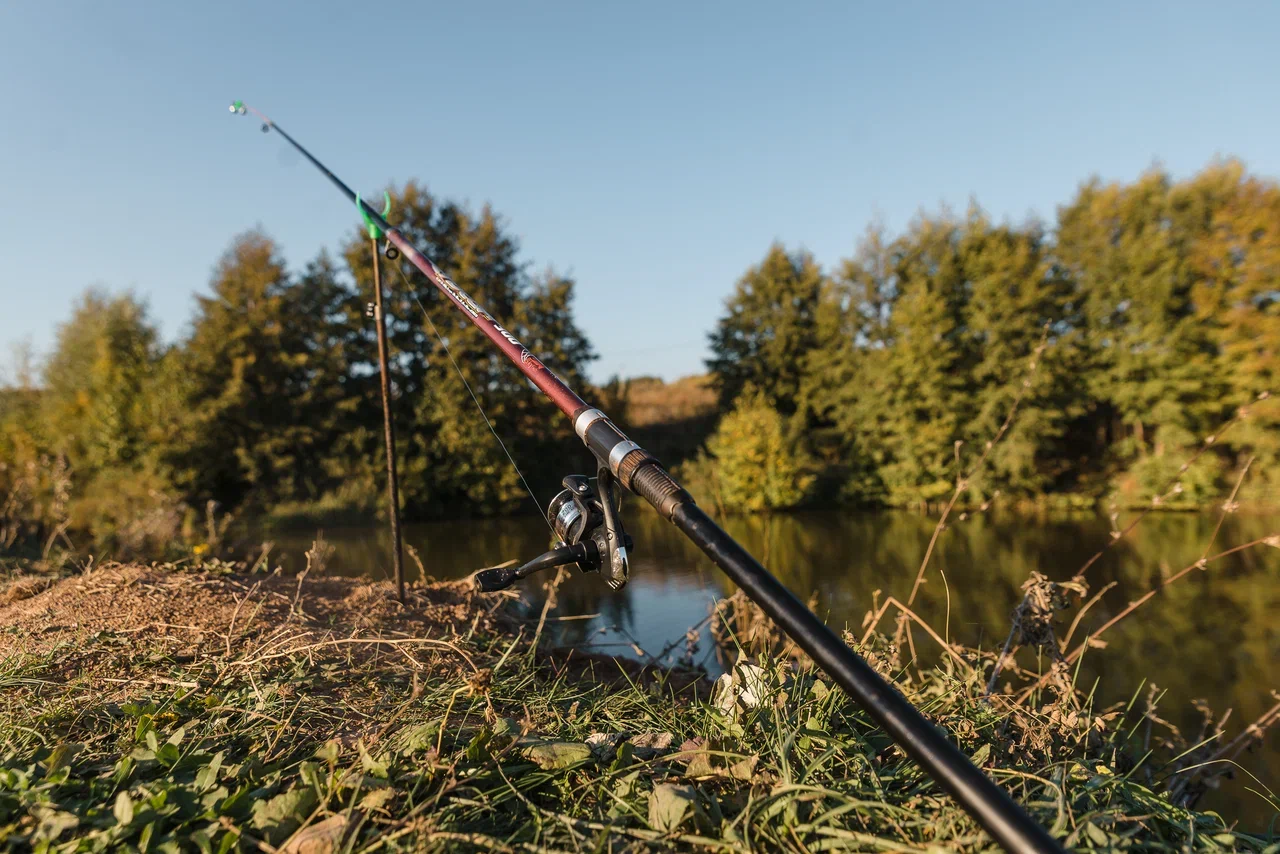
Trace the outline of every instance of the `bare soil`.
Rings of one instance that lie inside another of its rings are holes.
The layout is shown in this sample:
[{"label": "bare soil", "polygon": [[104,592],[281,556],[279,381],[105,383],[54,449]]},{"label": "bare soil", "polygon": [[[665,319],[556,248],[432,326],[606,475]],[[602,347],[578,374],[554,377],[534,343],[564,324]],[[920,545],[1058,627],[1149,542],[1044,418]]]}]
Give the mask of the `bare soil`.
[{"label": "bare soil", "polygon": [[[410,584],[403,604],[396,599],[393,584],[349,578],[306,577],[108,563],[69,577],[19,576],[0,591],[0,661],[29,656],[50,657],[47,672],[68,679],[87,676],[109,691],[114,684],[127,694],[127,686],[140,681],[166,684],[174,664],[188,671],[206,664],[211,674],[255,658],[284,656],[298,650],[322,649],[354,664],[397,656],[416,668],[419,645],[438,639],[440,646],[426,650],[433,662],[441,651],[458,666],[465,660],[467,641],[477,634],[531,638],[538,620],[518,593],[477,594],[468,579]],[[564,678],[609,683],[647,683],[660,677],[680,694],[693,688],[707,694],[711,685],[700,671],[687,673],[569,649],[549,649],[538,656]],[[94,643],[106,635],[124,643]]]},{"label": "bare soil", "polygon": [[[398,638],[455,637],[468,631],[510,629],[517,621],[510,598],[476,597],[467,581],[411,585],[403,605],[396,600],[392,585],[337,578],[297,578],[276,574],[262,576],[108,563],[65,579],[19,578],[0,593],[0,660],[20,655],[51,656],[57,673],[67,677],[115,671],[118,676],[141,675],[148,660],[225,662],[279,650],[361,637],[361,655],[387,654],[375,640],[385,638],[390,649]],[[108,645],[87,642],[106,633],[130,642]]]}]

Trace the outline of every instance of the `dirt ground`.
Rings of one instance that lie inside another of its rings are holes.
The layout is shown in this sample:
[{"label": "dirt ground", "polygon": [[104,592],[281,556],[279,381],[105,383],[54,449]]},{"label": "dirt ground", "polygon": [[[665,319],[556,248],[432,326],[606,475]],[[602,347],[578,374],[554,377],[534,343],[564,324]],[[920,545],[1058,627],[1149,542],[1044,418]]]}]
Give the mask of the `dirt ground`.
[{"label": "dirt ground", "polygon": [[[329,644],[355,637],[388,640],[384,650],[377,644],[361,643],[369,654],[386,654],[399,638],[456,637],[469,631],[509,629],[519,620],[512,597],[477,597],[466,581],[411,586],[402,605],[389,584],[346,579],[285,577],[279,574],[256,576],[226,572],[107,564],[61,580],[27,577],[11,582],[0,595],[0,660],[20,655],[51,656],[57,671],[68,677],[87,671],[118,671],[118,677],[141,676],[151,659],[183,664],[206,659],[214,663],[320,643]],[[89,643],[105,634],[127,641],[122,644]]]},{"label": "dirt ground", "polygon": [[[529,639],[537,630],[538,615],[517,592],[476,594],[468,579],[410,584],[401,604],[391,583],[347,578],[308,577],[107,563],[68,577],[18,576],[0,589],[0,660],[48,656],[45,673],[67,679],[89,676],[110,693],[115,685],[121,694],[138,681],[167,684],[175,666],[186,672],[203,669],[215,680],[230,664],[289,655],[298,650],[321,649],[358,663],[398,656],[415,668],[420,666],[418,648],[435,660],[441,652],[458,664],[473,635]],[[680,692],[695,688],[707,692],[711,686],[702,672],[675,672],[634,661],[553,648],[538,654],[563,676],[601,681],[648,682],[659,676]]]}]

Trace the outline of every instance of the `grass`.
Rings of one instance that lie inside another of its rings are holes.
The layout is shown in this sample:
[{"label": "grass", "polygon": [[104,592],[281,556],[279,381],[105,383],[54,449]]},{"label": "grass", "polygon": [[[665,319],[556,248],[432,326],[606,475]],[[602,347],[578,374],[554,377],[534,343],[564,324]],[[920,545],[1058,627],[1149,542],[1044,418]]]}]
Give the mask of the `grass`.
[{"label": "grass", "polygon": [[[539,620],[514,599],[477,596],[464,584],[417,585],[402,607],[384,586],[347,580],[256,574],[212,560],[202,567],[108,565],[80,573],[2,606],[0,650],[0,847],[9,850],[302,851],[983,851],[992,847],[986,836],[839,691],[785,652],[770,658],[768,633],[759,633],[717,684],[691,674],[538,647]],[[1084,850],[1277,851],[1277,838],[1237,832],[1214,813],[1197,812],[1173,794],[1184,774],[1178,759],[1152,750],[1145,704],[1095,710],[1083,692],[1037,708],[983,695],[991,656],[964,650],[933,668],[902,667],[889,640],[873,633],[858,647],[971,756],[1069,846]]]}]

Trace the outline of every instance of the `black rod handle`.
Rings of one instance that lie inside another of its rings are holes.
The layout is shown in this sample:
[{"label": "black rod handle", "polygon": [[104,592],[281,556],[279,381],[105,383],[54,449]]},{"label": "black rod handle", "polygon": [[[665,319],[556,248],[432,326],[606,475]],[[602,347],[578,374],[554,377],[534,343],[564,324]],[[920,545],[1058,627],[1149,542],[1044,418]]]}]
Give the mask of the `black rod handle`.
[{"label": "black rod handle", "polygon": [[1006,793],[977,767],[897,691],[848,646],[773,575],[691,501],[676,506],[670,520],[763,609],[765,613],[856,701],[892,738],[971,814],[1005,850],[1014,854],[1059,854],[1065,850]]}]

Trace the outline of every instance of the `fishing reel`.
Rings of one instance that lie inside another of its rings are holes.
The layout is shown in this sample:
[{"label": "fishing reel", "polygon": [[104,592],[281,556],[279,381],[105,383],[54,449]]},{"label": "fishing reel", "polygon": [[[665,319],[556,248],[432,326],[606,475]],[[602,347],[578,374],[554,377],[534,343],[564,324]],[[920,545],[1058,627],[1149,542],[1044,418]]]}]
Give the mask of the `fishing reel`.
[{"label": "fishing reel", "polygon": [[582,475],[569,475],[562,480],[564,490],[555,496],[548,506],[547,518],[557,539],[556,547],[520,566],[497,567],[479,572],[473,577],[476,587],[485,593],[501,590],[534,573],[549,568],[576,564],[581,572],[601,572],[607,584],[616,591],[626,585],[629,575],[628,549],[632,547],[632,540],[623,529],[620,517],[620,492],[612,475],[607,468],[601,468],[596,478],[590,479]]}]

